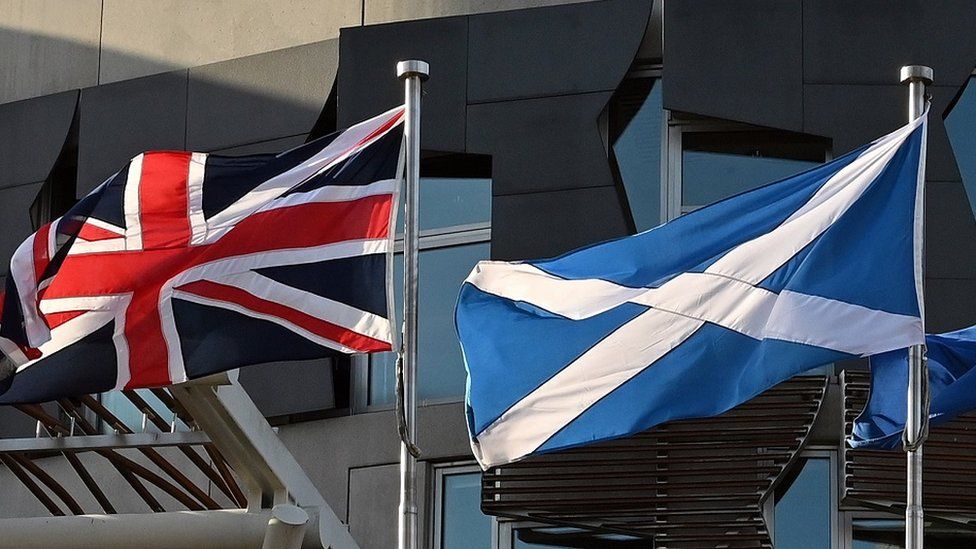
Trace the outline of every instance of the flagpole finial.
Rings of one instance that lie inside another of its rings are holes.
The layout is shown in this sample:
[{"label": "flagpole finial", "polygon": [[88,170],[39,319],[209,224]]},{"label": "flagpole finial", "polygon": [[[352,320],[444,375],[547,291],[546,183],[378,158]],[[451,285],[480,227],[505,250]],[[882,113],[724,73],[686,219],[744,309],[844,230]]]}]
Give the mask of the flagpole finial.
[{"label": "flagpole finial", "polygon": [[422,80],[426,80],[429,76],[429,64],[425,61],[413,59],[415,60],[405,60],[397,62],[397,76],[401,79],[417,76]]},{"label": "flagpole finial", "polygon": [[921,82],[927,86],[932,84],[934,80],[934,72],[932,68],[924,65],[907,65],[900,68],[900,81],[902,84],[906,84],[914,82]]}]

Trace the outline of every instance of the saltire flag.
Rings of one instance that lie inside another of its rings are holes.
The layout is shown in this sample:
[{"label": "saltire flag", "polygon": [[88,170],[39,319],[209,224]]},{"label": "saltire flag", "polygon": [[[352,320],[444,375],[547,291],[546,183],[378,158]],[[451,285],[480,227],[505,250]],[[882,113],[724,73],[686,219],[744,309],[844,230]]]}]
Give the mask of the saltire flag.
[{"label": "saltire flag", "polygon": [[336,353],[391,351],[390,292],[395,207],[401,176],[402,106],[367,121],[283,153],[233,157],[194,152],[154,151],[140,154],[60,218],[40,228],[15,251],[0,301],[0,349],[6,357],[5,377],[0,369],[0,404],[26,403],[110,390],[164,386],[250,364],[331,356]]},{"label": "saltire flag", "polygon": [[[961,414],[976,409],[976,326],[943,334],[931,334],[926,337],[930,408],[929,414],[931,426],[944,424]],[[908,352],[906,348],[877,355],[870,358],[871,382],[869,400],[861,414],[855,420],[849,443],[853,448],[901,449],[906,420],[908,376]]]},{"label": "saltire flag", "polygon": [[510,263],[489,261],[479,263],[462,286],[456,311],[456,324],[468,373],[466,412],[473,452],[484,469],[539,454],[635,433],[670,420],[717,415],[796,374],[827,363],[903,348],[923,341],[921,286],[922,203],[926,126],[923,118],[829,163],[717,203],[640,234],[584,248],[553,259]]}]

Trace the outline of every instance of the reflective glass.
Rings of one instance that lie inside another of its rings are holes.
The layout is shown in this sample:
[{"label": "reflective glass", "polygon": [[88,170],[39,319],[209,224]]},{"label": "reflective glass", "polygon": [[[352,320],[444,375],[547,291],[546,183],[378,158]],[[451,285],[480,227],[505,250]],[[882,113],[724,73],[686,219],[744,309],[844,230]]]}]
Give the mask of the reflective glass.
[{"label": "reflective glass", "polygon": [[619,174],[625,189],[629,206],[638,231],[643,231],[659,225],[661,221],[661,169],[663,112],[660,80],[647,78],[631,80],[624,83],[615,97],[611,118],[612,146]]},{"label": "reflective glass", "polygon": [[[142,413],[121,391],[110,391],[101,395],[101,403],[107,409],[125,425],[134,432],[142,432]],[[172,421],[172,414],[164,404],[148,389],[139,389],[135,391],[156,413],[169,422]],[[114,429],[110,426],[103,423],[102,431],[108,434],[114,433]],[[160,432],[151,422],[147,422],[147,431],[154,432]],[[179,420],[176,428],[185,430],[185,425]]]},{"label": "reflective glass", "polygon": [[976,84],[971,77],[970,81],[949,114],[945,117],[945,125],[953,152],[968,196],[971,208],[976,212]]},{"label": "reflective glass", "polygon": [[[436,178],[426,177],[421,179],[420,188],[420,200],[421,206],[420,225],[421,231],[480,223],[489,223],[491,215],[491,180],[480,178]],[[404,230],[404,200],[401,201],[397,222],[397,233],[402,234]]]},{"label": "reflective glass", "polygon": [[904,521],[896,520],[857,519],[852,521],[852,549],[892,549],[904,547]]},{"label": "reflective glass", "polygon": [[[489,243],[474,244],[426,250],[420,254],[419,327],[418,398],[422,401],[460,398],[464,392],[466,378],[458,342],[455,334],[453,317],[454,307],[461,284],[478,261],[489,257]],[[394,403],[395,377],[395,356],[391,353],[372,355],[370,366],[369,405],[389,405]],[[402,256],[397,256],[394,279],[397,314],[399,315],[402,302]],[[399,328],[401,321],[399,316],[395,325]]]},{"label": "reflective glass", "polygon": [[445,475],[443,483],[441,549],[491,549],[492,527],[491,518],[481,512],[480,503],[481,473],[466,473]]},{"label": "reflective glass", "polygon": [[806,460],[800,472],[786,492],[775,504],[774,519],[775,548],[780,549],[831,549],[831,518],[832,508],[830,499],[831,483],[829,458],[812,458]]},{"label": "reflective glass", "polygon": [[682,213],[707,205],[728,197],[801,172],[822,163],[825,157],[825,145],[809,137],[782,132],[758,131],[729,131],[725,132],[685,132],[682,136]]}]

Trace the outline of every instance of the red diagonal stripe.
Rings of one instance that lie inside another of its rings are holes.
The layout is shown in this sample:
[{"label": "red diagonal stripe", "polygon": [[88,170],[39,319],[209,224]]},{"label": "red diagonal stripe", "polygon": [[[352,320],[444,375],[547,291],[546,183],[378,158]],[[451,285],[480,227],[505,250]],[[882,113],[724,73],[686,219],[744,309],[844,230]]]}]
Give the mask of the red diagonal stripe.
[{"label": "red diagonal stripe", "polygon": [[51,224],[49,223],[39,228],[37,232],[33,235],[32,245],[35,280],[39,282],[50,261],[48,250],[49,233]]},{"label": "red diagonal stripe", "polygon": [[372,338],[283,305],[260,298],[241,289],[226,285],[209,281],[198,281],[180,287],[179,290],[204,297],[239,305],[257,313],[280,318],[328,340],[334,341],[360,352],[378,352],[391,350],[390,343]]},{"label": "red diagonal stripe", "polygon": [[124,237],[124,233],[115,232],[91,224],[85,223],[78,232],[78,237],[84,240],[91,242],[120,238]]}]

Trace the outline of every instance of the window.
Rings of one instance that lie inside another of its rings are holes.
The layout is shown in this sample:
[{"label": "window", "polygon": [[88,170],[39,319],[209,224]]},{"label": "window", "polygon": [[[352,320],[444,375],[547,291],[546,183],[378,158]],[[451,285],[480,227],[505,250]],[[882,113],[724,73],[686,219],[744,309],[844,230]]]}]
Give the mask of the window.
[{"label": "window", "polygon": [[976,86],[973,82],[975,75],[970,80],[945,119],[945,125],[952,148],[954,152],[958,168],[972,209],[976,213],[976,151],[976,107]]},{"label": "window", "polygon": [[828,144],[825,140],[812,136],[784,131],[764,129],[741,124],[692,118],[672,113],[668,131],[668,184],[666,201],[669,219],[742,192],[770,183],[821,164],[828,158]]},{"label": "window", "polygon": [[606,549],[618,548],[623,549],[647,549],[654,544],[648,539],[621,534],[597,532],[575,527],[546,525],[537,523],[499,522],[498,537],[499,542],[496,549],[557,549],[583,547],[598,547]]},{"label": "window", "polygon": [[611,160],[616,170],[616,175],[622,184],[636,231],[640,232],[655,227],[663,221],[661,209],[661,178],[663,126],[664,116],[660,79],[651,77],[627,78],[617,91],[611,104],[609,120],[609,127]]},{"label": "window", "polygon": [[777,549],[830,549],[836,546],[837,519],[835,458],[832,451],[809,451],[804,453],[804,459],[795,475],[777,490],[774,509],[773,532],[774,544]]},{"label": "window", "polygon": [[[491,180],[486,178],[423,177],[421,181],[419,316],[418,398],[421,402],[456,401],[463,396],[466,377],[459,345],[454,334],[453,308],[461,285],[477,261],[489,258],[491,187]],[[370,355],[367,377],[366,406],[390,407],[395,403],[395,353]],[[395,261],[394,286],[397,319],[395,329],[401,327],[403,284],[402,237],[398,242]],[[401,211],[399,224],[401,233],[403,216]]]},{"label": "window", "polygon": [[435,549],[492,549],[492,533],[494,526],[493,518],[481,513],[481,473],[476,465],[465,466],[443,466],[435,469],[435,505],[433,535]]},{"label": "window", "polygon": [[[111,391],[100,395],[101,404],[114,415],[124,425],[134,432],[161,432],[149,421],[144,421],[143,412],[120,391]],[[170,430],[187,430],[186,425],[180,420],[148,389],[139,389],[134,392],[144,400],[147,405],[163,418],[170,421]],[[116,430],[104,421],[100,421],[101,431],[106,434],[113,434]]]}]

